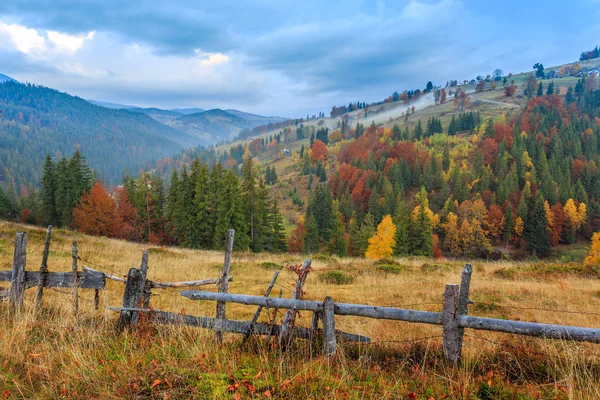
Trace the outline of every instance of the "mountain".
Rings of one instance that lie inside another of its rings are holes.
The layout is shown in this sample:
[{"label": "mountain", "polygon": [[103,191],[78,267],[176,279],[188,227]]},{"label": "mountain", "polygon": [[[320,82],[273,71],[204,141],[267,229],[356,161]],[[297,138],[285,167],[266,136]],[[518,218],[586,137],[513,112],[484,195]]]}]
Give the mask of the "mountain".
[{"label": "mountain", "polygon": [[168,124],[173,120],[185,114],[176,111],[170,110],[165,110],[157,108],[139,108],[135,107],[137,108],[132,108],[128,109],[128,111],[145,114],[158,121],[164,124]]},{"label": "mountain", "polygon": [[6,82],[7,81],[11,81],[15,82],[17,81],[8,76],[1,74],[0,75],[0,83]]},{"label": "mountain", "polygon": [[200,113],[205,111],[207,111],[201,108],[175,108],[170,111],[173,111],[182,114],[186,115],[189,114]]},{"label": "mountain", "polygon": [[169,125],[187,134],[196,136],[212,144],[227,140],[233,139],[240,131],[251,126],[250,122],[242,118],[220,109],[214,109],[203,112],[183,115],[172,121]]},{"label": "mountain", "polygon": [[0,122],[0,179],[5,182],[13,179],[18,188],[22,184],[38,185],[44,156],[69,156],[78,148],[99,175],[112,183],[120,182],[126,169],[134,175],[151,160],[172,155],[187,147],[200,144],[202,140],[161,124],[144,113],[100,107],[82,99],[45,87],[6,81],[0,85],[0,109],[4,115]]},{"label": "mountain", "polygon": [[287,118],[285,118],[274,116],[264,116],[248,113],[241,111],[233,109],[228,109],[224,111],[239,117],[251,123],[251,128],[262,125],[266,125],[272,123],[281,122],[287,120]]},{"label": "mountain", "polygon": [[106,102],[94,100],[86,100],[89,102],[95,105],[101,106],[106,108],[115,109],[127,109],[138,108],[138,107],[130,105],[126,105],[115,103]]}]

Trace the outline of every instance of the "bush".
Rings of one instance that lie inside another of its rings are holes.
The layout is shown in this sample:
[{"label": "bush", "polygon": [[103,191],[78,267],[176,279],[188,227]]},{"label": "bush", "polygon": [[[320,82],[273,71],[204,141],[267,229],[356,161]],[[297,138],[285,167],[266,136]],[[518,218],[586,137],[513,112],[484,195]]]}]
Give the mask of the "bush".
[{"label": "bush", "polygon": [[319,275],[319,280],[324,283],[329,284],[343,285],[352,283],[354,281],[354,277],[351,275],[342,271],[328,271]]},{"label": "bush", "polygon": [[377,270],[385,273],[398,274],[399,274],[406,269],[399,265],[387,264],[380,264],[376,266]]},{"label": "bush", "polygon": [[260,264],[260,267],[267,270],[276,270],[281,268],[281,265],[277,263],[273,262],[264,262]]},{"label": "bush", "polygon": [[440,271],[450,271],[452,270],[452,266],[448,264],[437,263],[433,264],[431,264],[425,263],[421,265],[421,271],[425,273],[435,272]]}]

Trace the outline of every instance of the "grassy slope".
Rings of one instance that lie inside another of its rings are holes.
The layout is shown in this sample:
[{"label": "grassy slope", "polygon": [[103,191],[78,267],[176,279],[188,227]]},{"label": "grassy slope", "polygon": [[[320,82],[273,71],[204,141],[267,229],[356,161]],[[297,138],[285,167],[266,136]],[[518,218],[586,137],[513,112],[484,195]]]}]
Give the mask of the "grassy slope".
[{"label": "grassy slope", "polygon": [[[414,391],[418,398],[464,398],[468,396],[494,398],[594,398],[600,396],[600,346],[541,340],[470,330],[465,340],[465,365],[456,371],[444,364],[440,339],[441,327],[345,317],[336,317],[337,328],[369,336],[378,343],[366,346],[342,346],[338,359],[330,366],[303,341],[284,355],[266,348],[263,339],[241,348],[239,335],[226,336],[225,346],[215,347],[212,333],[201,329],[156,327],[145,324],[138,330],[119,334],[115,327],[117,315],[109,311],[92,311],[90,291],[81,291],[81,318],[74,323],[68,294],[46,290],[42,314],[35,317],[29,308],[35,289],[26,292],[27,313],[18,321],[9,318],[6,304],[0,304],[0,391],[10,398],[166,398],[230,398],[236,391],[244,398],[265,398],[267,390],[275,398],[404,398]],[[565,273],[539,274],[526,263],[516,265],[476,262],[471,297],[476,303],[470,311],[474,315],[598,327],[598,316],[506,308],[501,306],[533,307],[597,312],[599,304],[600,281]],[[335,301],[394,306],[439,311],[439,304],[445,283],[459,283],[461,261],[399,260],[402,266],[400,274],[381,273],[371,262],[357,259],[316,259],[306,285],[306,298],[319,300],[330,294]],[[81,257],[106,270],[123,276],[131,266],[138,266],[143,246],[110,239],[89,237],[72,232],[55,231],[49,263],[51,271],[67,271],[71,269],[70,242],[78,240]],[[151,248],[149,278],[160,282],[215,277],[220,274],[221,253],[170,248]],[[273,272],[260,266],[262,262],[300,263],[298,255],[235,254],[230,293],[262,294]],[[15,230],[28,230],[28,270],[35,270],[40,263],[44,230],[8,223],[0,223],[0,266],[10,268]],[[157,291],[150,304],[157,309],[186,312],[195,315],[214,315],[215,303],[186,300],[175,290]],[[110,281],[101,295],[102,306],[119,306],[124,285]],[[353,283],[345,285],[325,284],[318,279],[328,270],[341,270],[355,278]],[[256,307],[227,305],[228,318],[250,319]],[[285,296],[289,296],[295,275],[284,269],[279,280]],[[309,327],[311,314],[302,312],[298,324]],[[502,275],[513,279],[501,279],[495,271],[505,268]],[[436,336],[416,343],[417,338]],[[556,270],[568,271],[563,263]],[[160,384],[150,387],[158,379]]]}]

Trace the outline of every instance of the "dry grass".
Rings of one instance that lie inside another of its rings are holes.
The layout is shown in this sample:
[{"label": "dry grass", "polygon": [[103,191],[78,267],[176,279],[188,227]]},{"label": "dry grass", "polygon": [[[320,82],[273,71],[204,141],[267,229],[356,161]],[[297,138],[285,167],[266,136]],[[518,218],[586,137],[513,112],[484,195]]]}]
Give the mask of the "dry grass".
[{"label": "dry grass", "polygon": [[[528,338],[478,331],[466,331],[463,367],[455,371],[443,361],[440,336],[442,327],[348,317],[336,317],[337,328],[371,337],[377,344],[342,347],[337,361],[329,366],[311,346],[301,340],[286,355],[265,347],[263,338],[241,348],[239,335],[226,336],[225,346],[215,347],[212,332],[199,329],[159,327],[144,324],[135,331],[118,333],[115,312],[92,310],[92,291],[81,290],[81,316],[76,322],[72,315],[69,295],[47,290],[41,315],[34,315],[31,307],[34,290],[27,291],[25,315],[16,320],[9,317],[6,304],[0,304],[0,393],[10,398],[144,398],[231,398],[236,392],[243,398],[264,398],[267,391],[274,398],[400,398],[416,393],[416,398],[600,398],[600,346]],[[445,283],[459,283],[462,262],[415,259],[397,260],[401,267],[389,273],[364,260],[315,257],[306,286],[306,298],[320,300],[329,295],[337,301],[438,311]],[[599,311],[600,281],[560,271],[550,274],[517,274],[507,279],[495,271],[514,268],[516,263],[478,262],[473,273],[471,298],[477,303],[470,310],[474,315],[593,327],[600,326],[600,315],[560,313],[555,310]],[[139,266],[143,245],[56,230],[53,236],[49,265],[50,271],[69,271],[71,242],[77,239],[81,258],[91,261],[88,266],[124,276],[130,268]],[[151,248],[149,278],[156,281],[174,281],[218,277],[223,259],[222,253],[171,248]],[[302,262],[298,255],[234,254],[232,293],[262,294],[273,274],[273,265],[263,264],[268,261],[282,265]],[[15,230],[28,230],[27,270],[39,269],[44,235],[43,229],[0,223],[0,269],[10,269]],[[159,310],[180,311],[195,315],[215,315],[215,302],[191,301],[170,290],[156,290],[150,305]],[[124,285],[109,281],[100,301],[105,306],[120,306]],[[228,318],[250,319],[256,308],[231,304],[227,306]],[[326,271],[341,271],[354,278],[350,284],[338,284],[317,277]],[[285,297],[289,296],[295,274],[284,269],[278,281]],[[309,326],[312,315],[303,312],[299,324]],[[541,311],[528,308],[542,308],[556,311]]]}]

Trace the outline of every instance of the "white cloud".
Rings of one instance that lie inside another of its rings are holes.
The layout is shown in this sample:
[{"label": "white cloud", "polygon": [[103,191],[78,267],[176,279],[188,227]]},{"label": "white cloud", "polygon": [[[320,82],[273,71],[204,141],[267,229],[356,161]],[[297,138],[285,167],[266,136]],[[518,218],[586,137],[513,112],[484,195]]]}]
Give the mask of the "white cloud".
[{"label": "white cloud", "polygon": [[45,51],[46,43],[45,38],[38,33],[35,29],[31,29],[17,24],[7,24],[0,21],[0,45],[4,43],[4,47],[11,47],[23,53],[34,56]]},{"label": "white cloud", "polygon": [[195,50],[196,54],[198,55],[199,63],[201,67],[214,67],[223,64],[229,63],[229,58],[227,55],[220,53],[202,53],[198,50]]},{"label": "white cloud", "polygon": [[71,35],[55,31],[50,31],[50,29],[47,33],[48,39],[53,45],[55,50],[67,53],[72,54],[81,48],[86,40],[94,39],[95,31],[90,32],[84,35]]}]

